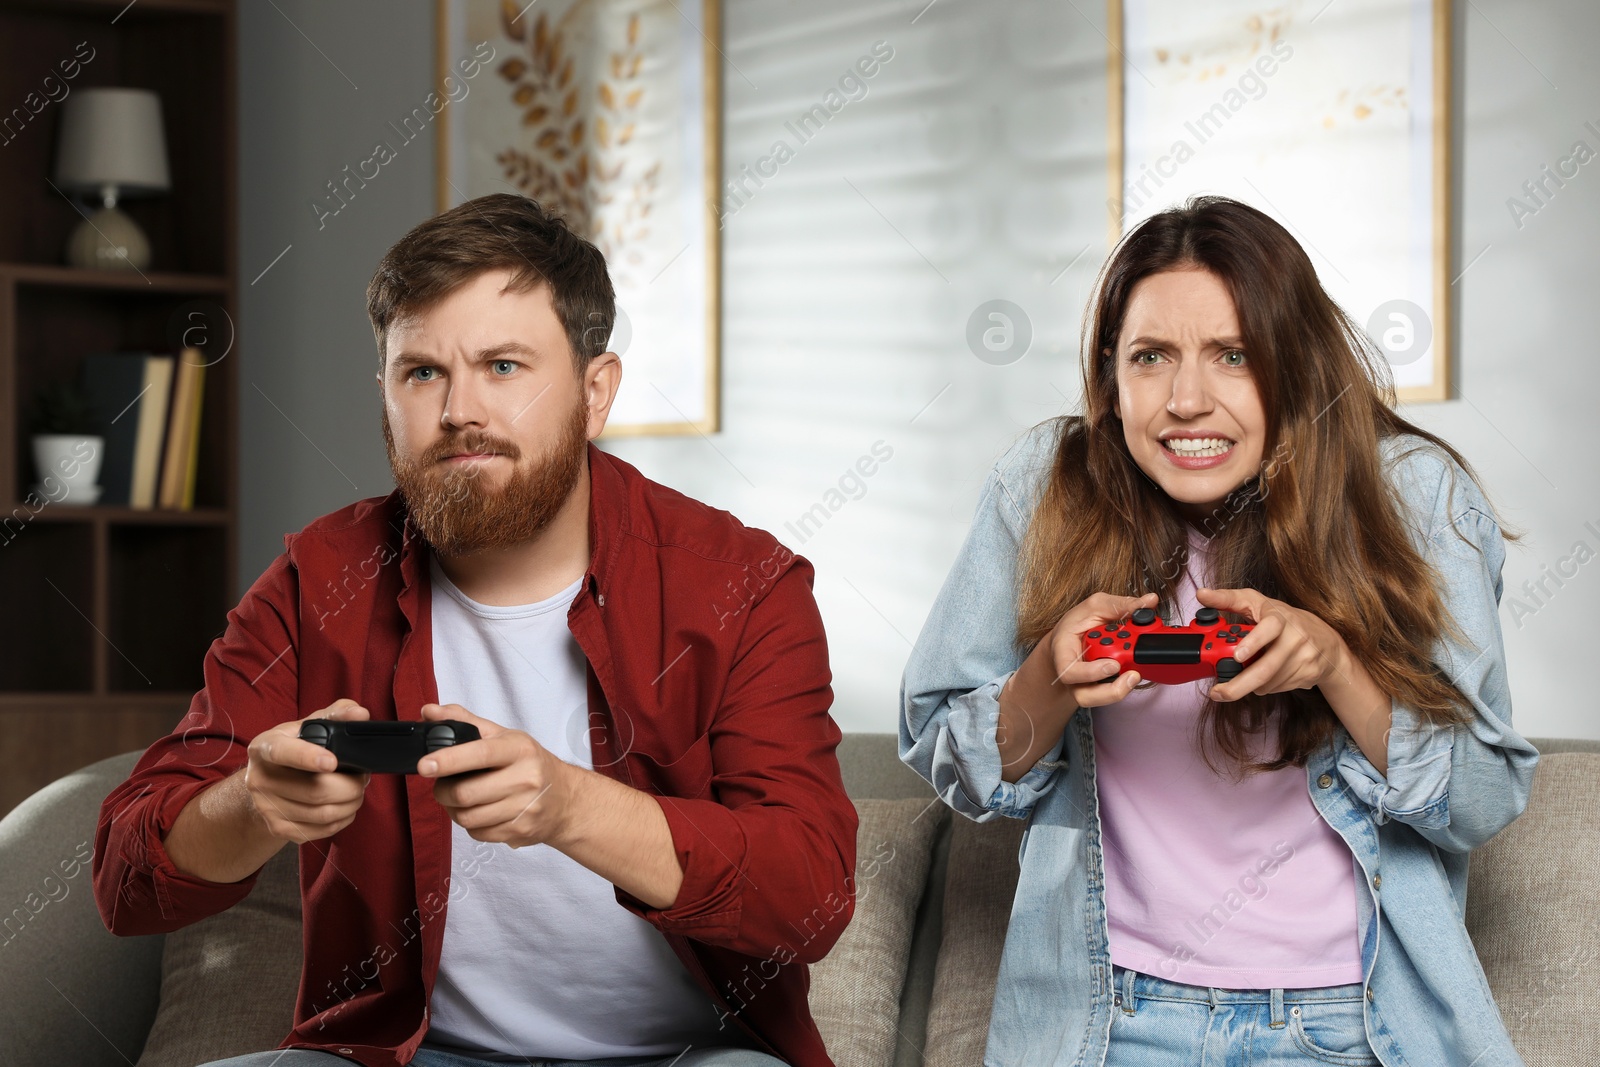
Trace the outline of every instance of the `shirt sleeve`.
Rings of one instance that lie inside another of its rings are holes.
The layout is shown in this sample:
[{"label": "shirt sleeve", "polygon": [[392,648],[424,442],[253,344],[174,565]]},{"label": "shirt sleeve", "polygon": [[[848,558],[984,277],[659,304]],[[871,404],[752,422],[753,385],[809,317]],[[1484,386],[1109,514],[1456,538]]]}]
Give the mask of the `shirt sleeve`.
[{"label": "shirt sleeve", "polygon": [[249,741],[261,730],[297,715],[297,578],[286,551],[266,570],[228,616],[225,632],[211,644],[203,664],[204,687],[193,697],[189,711],[170,735],[156,741],[136,764],[129,778],[105,798],[99,816],[93,866],[96,901],[107,928],[117,935],[165,933],[232,906],[247,895],[255,882],[255,874],[235,883],[214,883],[179,872],[168,855],[163,842],[182,809],[201,792],[245,766]]},{"label": "shirt sleeve", "polygon": [[1463,724],[1434,726],[1397,699],[1392,705],[1393,722],[1387,741],[1388,773],[1381,775],[1347,735],[1340,733],[1335,762],[1341,777],[1373,812],[1378,824],[1394,819],[1412,826],[1426,839],[1446,851],[1465,852],[1480,845],[1516,818],[1526,806],[1538,751],[1511,728],[1512,710],[1498,609],[1503,587],[1504,538],[1477,486],[1454,464],[1428,458],[1414,464],[1437,479],[1430,521],[1419,532],[1426,558],[1441,578],[1440,596],[1444,607],[1467,639],[1464,644],[1444,636],[1436,647],[1434,661],[1467,699],[1472,714]]},{"label": "shirt sleeve", "polygon": [[1020,546],[1041,478],[1053,457],[1055,435],[1034,431],[997,462],[984,484],[970,530],[924,624],[904,672],[901,689],[900,758],[930,782],[949,807],[979,822],[999,817],[1026,818],[1064,766],[1064,736],[1015,782],[1004,781],[998,744],[999,692],[1025,658],[1016,636],[1016,584]]},{"label": "shirt sleeve", "polygon": [[685,758],[708,760],[712,800],[653,795],[666,817],[683,877],[678,896],[668,908],[653,908],[619,888],[618,902],[661,930],[753,956],[816,962],[831,948],[853,915],[857,812],[844,787],[836,752],[842,734],[829,713],[832,696],[825,632],[812,592],[812,567],[798,556],[752,607],[724,695],[709,732]]}]

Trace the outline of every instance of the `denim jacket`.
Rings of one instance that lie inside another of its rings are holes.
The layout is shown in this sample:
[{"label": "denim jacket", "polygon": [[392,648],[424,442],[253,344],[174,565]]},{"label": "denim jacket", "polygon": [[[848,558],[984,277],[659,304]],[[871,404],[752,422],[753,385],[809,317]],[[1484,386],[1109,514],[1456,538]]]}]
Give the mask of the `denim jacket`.
[{"label": "denim jacket", "polygon": [[[1409,505],[1412,542],[1442,576],[1441,600],[1471,643],[1463,647],[1442,639],[1433,658],[1472,704],[1471,720],[1452,728],[1431,728],[1403,703],[1393,702],[1387,776],[1378,772],[1343,730],[1307,761],[1306,784],[1314,806],[1350,848],[1358,887],[1358,932],[1365,978],[1367,1039],[1386,1067],[1502,1067],[1519,1064],[1464,925],[1468,853],[1515,819],[1525,807],[1538,752],[1510,727],[1511,705],[1498,610],[1504,549],[1500,528],[1474,482],[1442,451],[1408,434],[1382,442],[1385,469]],[[1103,1063],[1111,1024],[1112,988],[1091,713],[1079,708],[1058,743],[1016,782],[1003,782],[996,738],[999,689],[1026,658],[1016,636],[1016,575],[1021,539],[1047,480],[1063,418],[1035,426],[999,460],[984,486],[971,529],[910,656],[901,690],[900,755],[957,811],[981,823],[1001,816],[1029,820],[1020,851],[1021,871],[1002,956],[984,1061],[988,1067],[1098,1067]]]}]

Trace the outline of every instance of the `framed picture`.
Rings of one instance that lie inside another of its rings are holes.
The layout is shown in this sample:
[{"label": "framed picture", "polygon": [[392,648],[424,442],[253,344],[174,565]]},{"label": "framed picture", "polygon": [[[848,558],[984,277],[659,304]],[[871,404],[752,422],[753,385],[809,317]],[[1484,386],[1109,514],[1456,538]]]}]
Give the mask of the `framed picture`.
[{"label": "framed picture", "polygon": [[1449,0],[1291,0],[1271,8],[1239,0],[1108,0],[1111,157],[1108,206],[1111,242],[1148,215],[1198,193],[1218,193],[1249,203],[1278,219],[1306,250],[1326,290],[1367,332],[1389,362],[1401,401],[1448,399],[1452,357]]},{"label": "framed picture", "polygon": [[447,96],[437,115],[439,211],[488,193],[507,191],[523,194],[560,213],[606,255],[619,311],[609,347],[622,356],[625,373],[604,435],[712,433],[719,429],[720,311],[720,0],[537,0],[436,0],[438,82]]}]

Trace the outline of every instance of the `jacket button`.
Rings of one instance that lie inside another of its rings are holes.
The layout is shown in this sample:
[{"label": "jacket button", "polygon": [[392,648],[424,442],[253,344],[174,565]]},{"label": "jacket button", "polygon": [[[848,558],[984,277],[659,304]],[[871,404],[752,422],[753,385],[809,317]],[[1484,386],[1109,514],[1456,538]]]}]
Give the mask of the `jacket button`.
[{"label": "jacket button", "polygon": [[1317,780],[1319,787],[1323,788],[1327,788],[1331,786],[1333,780],[1330,774],[1324,773]]},{"label": "jacket button", "polygon": [[603,608],[605,605],[605,598],[603,593],[596,595],[596,601],[598,606]]},{"label": "jacket button", "polygon": [[1374,876],[1372,882],[1374,889],[1376,890],[1381,888],[1381,874]]},{"label": "jacket button", "polygon": [[1370,986],[1366,989],[1365,996],[1366,1000],[1370,1003],[1374,1000],[1374,996],[1372,988]]}]

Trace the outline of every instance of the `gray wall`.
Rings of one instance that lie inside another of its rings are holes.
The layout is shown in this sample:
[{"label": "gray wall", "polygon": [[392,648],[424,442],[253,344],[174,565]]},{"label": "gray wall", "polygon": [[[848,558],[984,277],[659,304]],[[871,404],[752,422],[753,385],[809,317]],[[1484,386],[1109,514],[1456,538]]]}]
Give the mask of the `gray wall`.
[{"label": "gray wall", "polygon": [[[364,311],[364,291],[379,258],[396,238],[434,212],[434,147],[431,129],[405,146],[390,126],[423,101],[435,80],[431,5],[423,2],[244,0],[240,10],[241,232],[240,416],[242,485],[240,589],[245,589],[283,548],[282,535],[358,498],[386,494],[393,485],[379,430],[375,347]],[[399,154],[341,206],[325,186],[370,157],[379,140],[394,144]],[[339,208],[338,214],[320,217],[313,204]]]},{"label": "gray wall", "polygon": [[[988,465],[1020,431],[1075,401],[1077,332],[1092,276],[1104,255],[1104,43],[1094,25],[1103,7],[1040,0],[885,3],[728,0],[726,16],[726,169],[753,162],[876,41],[889,41],[896,56],[850,105],[725,224],[724,432],[714,438],[627,440],[607,446],[654,477],[770,529],[818,565],[817,591],[832,641],[840,723],[848,730],[894,730],[899,670],[959,543]],[[1582,437],[1600,382],[1585,323],[1596,292],[1600,164],[1587,165],[1519,228],[1506,201],[1580,139],[1600,151],[1600,72],[1589,59],[1600,38],[1600,7],[1578,0],[1523,5],[1497,0],[1461,6],[1458,16],[1459,240],[1460,400],[1408,408],[1404,414],[1455,443],[1478,468],[1505,519],[1528,533],[1508,554],[1502,615],[1519,727],[1528,734],[1600,737],[1600,718],[1585,675],[1600,594],[1600,564],[1561,562],[1600,551],[1600,458]],[[320,229],[310,204],[430,89],[434,61],[431,4],[243,0],[242,275],[247,284],[288,245],[290,250],[245,292],[241,321],[243,478],[242,589],[281,548],[281,535],[330,510],[391,487],[378,429],[372,345],[361,292],[381,251],[434,208],[433,144],[418,138]],[[1035,332],[1028,355],[1007,367],[979,362],[964,340],[970,312],[993,297],[1023,306]],[[858,494],[803,540],[790,529],[878,441],[894,451]],[[1546,593],[1521,588],[1544,577]]]}]

